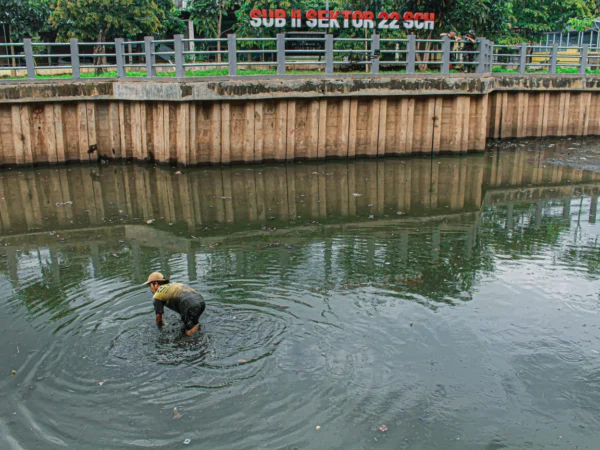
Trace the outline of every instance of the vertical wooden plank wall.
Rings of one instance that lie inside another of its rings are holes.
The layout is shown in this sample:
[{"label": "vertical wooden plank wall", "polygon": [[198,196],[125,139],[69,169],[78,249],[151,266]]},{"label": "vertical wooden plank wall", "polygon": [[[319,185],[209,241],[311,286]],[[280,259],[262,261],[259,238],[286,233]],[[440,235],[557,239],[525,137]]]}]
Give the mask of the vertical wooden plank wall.
[{"label": "vertical wooden plank wall", "polygon": [[[487,138],[512,138],[600,134],[600,94],[587,92],[496,92],[486,95],[424,96],[409,97],[296,99],[211,102],[76,102],[0,105],[0,164],[28,164],[94,160],[98,157],[176,162],[184,165],[274,161],[311,160],[329,158],[378,157],[390,155],[445,153],[461,153],[484,150]],[[95,144],[97,153],[87,153]]]}]

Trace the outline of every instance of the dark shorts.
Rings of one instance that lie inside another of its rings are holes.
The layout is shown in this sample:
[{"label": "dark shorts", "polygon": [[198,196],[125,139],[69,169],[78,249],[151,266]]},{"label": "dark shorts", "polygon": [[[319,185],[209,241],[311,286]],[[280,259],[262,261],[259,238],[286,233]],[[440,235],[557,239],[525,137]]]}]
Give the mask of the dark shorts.
[{"label": "dark shorts", "polygon": [[197,306],[193,306],[188,309],[185,314],[182,318],[185,326],[185,329],[188,330],[192,329],[199,321],[199,319],[206,307],[204,300]]}]

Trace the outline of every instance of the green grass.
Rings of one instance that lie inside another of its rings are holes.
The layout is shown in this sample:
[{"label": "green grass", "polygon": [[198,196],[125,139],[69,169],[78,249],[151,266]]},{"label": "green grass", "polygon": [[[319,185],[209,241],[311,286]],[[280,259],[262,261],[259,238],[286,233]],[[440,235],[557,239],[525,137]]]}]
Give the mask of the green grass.
[{"label": "green grass", "polygon": [[[559,74],[577,74],[579,70],[577,67],[562,67],[558,66],[556,73]],[[510,69],[505,68],[507,67],[494,67],[493,70],[494,73],[518,73],[518,70]],[[537,70],[527,68],[525,73],[534,74],[546,74],[550,71],[546,68]],[[586,72],[588,74],[600,74],[600,70],[587,69]]]},{"label": "green grass", "polygon": [[[198,70],[192,70],[186,71],[186,77],[213,77],[228,76],[228,68],[214,68],[216,69]],[[238,75],[243,76],[252,76],[275,75],[276,69],[238,69]],[[93,73],[82,73],[81,77],[85,79],[106,78],[117,78],[117,70],[112,71],[106,71],[99,74]],[[285,73],[292,75],[304,75],[323,74],[323,71],[313,70],[289,70]],[[35,79],[72,79],[71,74],[57,75],[47,75],[37,74]],[[557,69],[557,74],[574,74],[578,73],[577,67],[558,67]],[[493,73],[518,73],[518,71],[504,67],[493,67]],[[127,77],[146,77],[146,71],[127,71]],[[174,72],[158,72],[156,77],[165,78],[176,77]],[[526,73],[533,74],[548,74],[548,69],[533,70],[528,68]],[[381,70],[380,74],[403,74],[406,70]],[[336,72],[336,74],[368,74],[368,72],[358,71],[351,71],[347,72]],[[0,77],[0,80],[21,80],[26,79],[26,77]],[[586,74],[600,74],[600,70],[594,70],[588,69]],[[439,71],[428,69],[425,71],[416,73],[432,73],[439,74]],[[452,68],[449,73],[462,73]]]},{"label": "green grass", "polygon": [[[186,71],[186,77],[210,77],[227,76],[229,72],[228,68],[217,69],[198,70]],[[276,69],[238,69],[238,75],[244,76],[276,75]],[[98,78],[117,78],[117,70],[113,71],[106,71],[99,74],[93,73],[82,73],[81,78],[91,79]],[[49,75],[37,74],[35,79],[72,79],[71,74],[55,75]],[[307,71],[297,70],[285,72],[288,74],[296,75],[309,74],[322,74],[322,71],[306,70]],[[146,77],[146,71],[127,71],[127,77]],[[156,76],[162,78],[167,77],[175,77],[175,72],[158,72]],[[15,80],[26,79],[26,77],[0,77],[0,80]]]}]

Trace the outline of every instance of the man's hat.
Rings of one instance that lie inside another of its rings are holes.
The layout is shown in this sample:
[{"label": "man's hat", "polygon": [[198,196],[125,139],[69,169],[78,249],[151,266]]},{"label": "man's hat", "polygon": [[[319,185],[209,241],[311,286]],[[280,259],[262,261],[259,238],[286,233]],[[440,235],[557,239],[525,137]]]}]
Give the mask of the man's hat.
[{"label": "man's hat", "polygon": [[143,285],[147,285],[153,282],[168,282],[161,273],[157,272],[154,272],[149,275],[147,282],[143,283]]}]

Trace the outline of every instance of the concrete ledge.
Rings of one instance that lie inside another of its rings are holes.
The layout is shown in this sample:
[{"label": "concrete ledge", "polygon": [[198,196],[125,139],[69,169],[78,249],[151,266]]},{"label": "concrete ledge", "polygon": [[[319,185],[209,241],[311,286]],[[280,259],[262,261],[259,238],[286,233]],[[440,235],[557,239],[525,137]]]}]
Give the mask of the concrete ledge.
[{"label": "concrete ledge", "polygon": [[295,98],[364,97],[420,96],[441,95],[483,95],[498,91],[600,91],[600,76],[558,75],[500,75],[454,74],[443,76],[438,74],[420,75],[338,75],[334,76],[316,75],[245,77],[203,77],[178,80],[171,78],[160,78],[149,80],[144,78],[121,80],[112,79],[72,80],[0,81],[0,102],[5,103],[19,103],[94,100],[133,101],[161,101],[178,102],[201,101],[261,100]]}]

